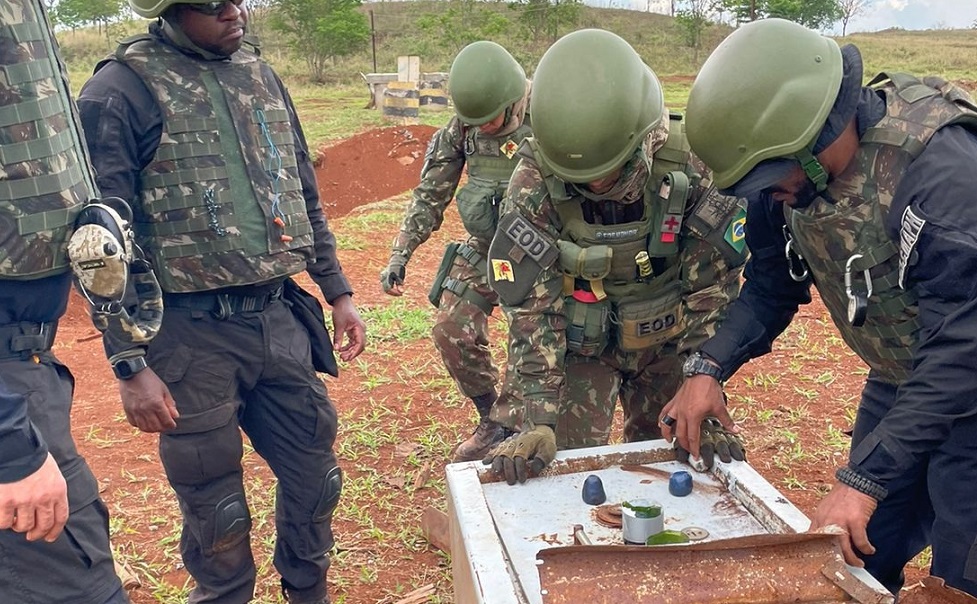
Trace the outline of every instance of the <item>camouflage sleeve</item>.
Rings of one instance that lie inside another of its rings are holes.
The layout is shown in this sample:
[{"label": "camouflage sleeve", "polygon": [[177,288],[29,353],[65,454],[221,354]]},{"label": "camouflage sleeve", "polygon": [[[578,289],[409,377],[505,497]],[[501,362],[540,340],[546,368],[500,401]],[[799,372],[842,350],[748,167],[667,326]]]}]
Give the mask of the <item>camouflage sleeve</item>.
[{"label": "camouflage sleeve", "polygon": [[706,177],[693,192],[690,216],[683,222],[682,281],[686,318],[686,329],[678,343],[678,353],[685,354],[698,350],[708,339],[714,336],[725,316],[728,307],[739,294],[743,267],[747,254],[745,243],[745,211],[738,200],[720,194]]},{"label": "camouflage sleeve", "polygon": [[[514,406],[524,410],[526,420],[535,424],[556,425],[564,395],[566,340],[566,325],[562,292],[563,276],[556,264],[543,268],[535,278],[533,287],[523,302],[517,305],[503,305],[509,324],[508,363],[503,390]],[[541,232],[556,240],[560,231],[559,220],[536,166],[532,162],[522,160],[513,174],[506,195],[506,212],[517,212]]]},{"label": "camouflage sleeve", "polygon": [[415,249],[427,240],[442,224],[446,207],[451,202],[465,166],[464,140],[465,136],[463,125],[454,116],[447,125],[435,132],[428,145],[420,175],[420,182],[414,190],[398,234],[394,242],[392,251],[403,253],[409,258]]}]

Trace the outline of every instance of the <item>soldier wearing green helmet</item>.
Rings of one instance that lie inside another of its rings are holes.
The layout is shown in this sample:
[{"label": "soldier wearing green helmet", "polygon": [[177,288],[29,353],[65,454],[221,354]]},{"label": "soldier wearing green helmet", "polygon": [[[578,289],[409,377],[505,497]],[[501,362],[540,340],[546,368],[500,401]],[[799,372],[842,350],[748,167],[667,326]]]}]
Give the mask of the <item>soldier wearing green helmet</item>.
[{"label": "soldier wearing green helmet", "polygon": [[719,379],[703,376],[688,382],[662,413],[675,420],[664,434],[696,453],[700,420],[715,415],[728,430],[739,431],[726,410],[720,384],[748,360],[767,353],[815,286],[844,340],[869,368],[857,413],[848,463],[836,471],[837,482],[813,515],[812,530],[835,524],[846,532],[843,547],[847,562],[865,568],[896,595],[903,586],[905,565],[928,545],[932,546],[931,573],[958,590],[977,596],[977,503],[972,493],[977,480],[977,360],[977,291],[968,277],[977,267],[977,106],[965,92],[942,78],[883,72],[864,85],[860,52],[785,20],[771,19],[742,26],[721,43],[702,68],[691,89],[688,106],[688,134],[693,150],[713,169],[718,187],[749,199],[747,241],[752,254],[745,270],[746,282],[724,325],[701,349],[719,369]]},{"label": "soldier wearing green helmet", "polygon": [[[510,181],[499,226],[488,253],[489,278],[509,318],[509,353],[503,394],[493,409],[492,418],[519,432],[493,449],[485,460],[511,484],[524,481],[551,462],[557,449],[607,444],[615,407],[620,400],[625,412],[625,441],[659,438],[658,412],[681,384],[684,359],[714,332],[729,302],[736,296],[746,252],[739,231],[745,216],[737,199],[718,194],[702,164],[690,153],[681,116],[667,113],[658,78],[625,40],[607,30],[587,29],[565,35],[545,52],[534,75],[534,92],[531,102],[535,133],[520,150],[520,161]],[[720,453],[724,460],[743,459],[741,443],[735,441]],[[688,373],[703,370],[698,359],[690,359]]]},{"label": "soldier wearing green helmet", "polygon": [[[434,340],[447,369],[464,396],[471,398],[480,419],[474,433],[458,446],[451,460],[456,462],[482,459],[489,449],[503,438],[503,427],[489,418],[489,412],[497,397],[498,372],[488,346],[488,319],[498,302],[486,279],[485,256],[497,224],[499,206],[518,159],[515,152],[531,133],[528,109],[531,87],[522,68],[504,47],[490,41],[477,41],[463,48],[452,62],[447,85],[456,115],[434,134],[428,146],[418,185],[414,190],[398,235],[394,240],[388,266],[381,272],[381,284],[386,294],[402,296],[408,258],[442,225],[445,210],[453,197],[468,235],[467,240],[449,243],[428,297],[438,310],[433,331]],[[458,185],[467,167],[467,182],[458,190]]]}]

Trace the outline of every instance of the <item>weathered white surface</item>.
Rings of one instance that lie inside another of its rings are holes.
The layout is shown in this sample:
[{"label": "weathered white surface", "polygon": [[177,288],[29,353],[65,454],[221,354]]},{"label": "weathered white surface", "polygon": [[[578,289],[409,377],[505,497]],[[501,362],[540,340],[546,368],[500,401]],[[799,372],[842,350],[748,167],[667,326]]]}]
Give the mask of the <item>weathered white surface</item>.
[{"label": "weathered white surface", "polygon": [[[510,486],[499,480],[479,462],[447,465],[448,503],[452,545],[452,565],[455,601],[460,604],[541,604],[539,576],[536,567],[536,555],[539,549],[573,544],[573,526],[581,523],[594,545],[623,544],[621,530],[604,527],[595,521],[594,508],[581,501],[582,484],[590,473],[600,476],[610,504],[641,497],[659,502],[664,508],[665,528],[679,530],[693,526],[708,530],[707,541],[755,534],[804,532],[810,521],[746,463],[719,464],[711,474],[693,473],[693,493],[680,499],[669,494],[667,474],[689,468],[673,460],[672,446],[662,440],[560,452],[546,475],[530,479],[526,484]],[[639,464],[666,472],[661,476],[623,471],[620,464]],[[865,572],[857,576],[874,584]]]}]

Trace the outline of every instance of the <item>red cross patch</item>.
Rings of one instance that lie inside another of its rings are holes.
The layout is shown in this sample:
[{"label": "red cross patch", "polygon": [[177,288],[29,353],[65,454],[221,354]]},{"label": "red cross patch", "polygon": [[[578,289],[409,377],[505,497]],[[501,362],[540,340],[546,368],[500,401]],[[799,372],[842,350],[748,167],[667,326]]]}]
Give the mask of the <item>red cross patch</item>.
[{"label": "red cross patch", "polygon": [[501,152],[508,158],[511,159],[515,154],[518,150],[519,145],[510,139],[509,138],[500,148]]}]

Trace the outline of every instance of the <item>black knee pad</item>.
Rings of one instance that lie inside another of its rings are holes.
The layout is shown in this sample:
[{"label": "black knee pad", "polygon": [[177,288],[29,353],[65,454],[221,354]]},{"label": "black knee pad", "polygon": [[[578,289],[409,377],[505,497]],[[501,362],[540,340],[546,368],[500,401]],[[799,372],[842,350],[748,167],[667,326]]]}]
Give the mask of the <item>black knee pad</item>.
[{"label": "black knee pad", "polygon": [[214,536],[212,546],[213,552],[220,552],[228,550],[239,543],[248,535],[252,526],[252,521],[243,493],[236,493],[226,497],[215,506],[214,513]]},{"label": "black knee pad", "polygon": [[324,479],[319,504],[316,509],[313,519],[316,522],[322,522],[328,520],[337,506],[342,489],[342,470],[337,466],[329,470]]}]

